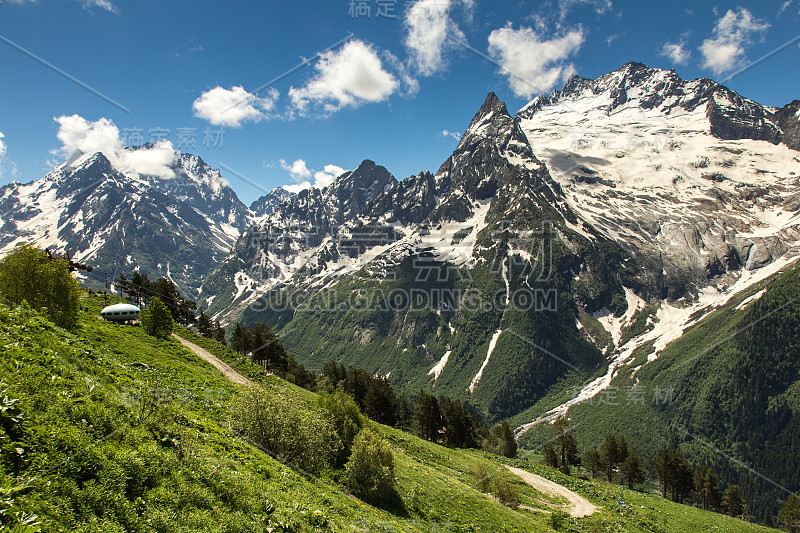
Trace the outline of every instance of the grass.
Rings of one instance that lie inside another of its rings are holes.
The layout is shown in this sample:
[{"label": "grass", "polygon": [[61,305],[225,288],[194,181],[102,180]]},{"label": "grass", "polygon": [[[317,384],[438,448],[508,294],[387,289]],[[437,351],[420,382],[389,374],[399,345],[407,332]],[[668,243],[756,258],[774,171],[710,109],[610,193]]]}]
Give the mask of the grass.
[{"label": "grass", "polygon": [[[335,472],[315,478],[293,470],[230,432],[227,423],[227,404],[240,389],[173,339],[161,341],[145,335],[139,327],[107,323],[95,317],[103,301],[87,296],[90,311],[81,315],[76,332],[63,331],[32,310],[0,306],[0,379],[3,384],[0,395],[18,400],[23,422],[10,424],[7,413],[0,420],[0,518],[7,530],[22,519],[39,524],[18,531],[244,532],[369,531],[491,531],[496,532],[553,531],[549,510],[562,503],[510,476],[524,506],[514,511],[477,490],[471,472],[479,462],[492,474],[505,471],[506,460],[475,450],[451,450],[392,428],[373,424],[388,439],[394,450],[399,494],[404,508],[390,512],[369,506],[353,497],[336,480]],[[631,508],[622,511],[613,507],[615,488],[566,476],[537,464],[517,460],[512,463],[567,485],[603,508],[591,518],[566,520],[559,531],[753,531],[732,519],[667,502],[654,495],[631,495]],[[180,330],[181,335],[211,351],[250,378],[280,384],[302,401],[314,401],[314,394],[279,380],[217,343]]]}]

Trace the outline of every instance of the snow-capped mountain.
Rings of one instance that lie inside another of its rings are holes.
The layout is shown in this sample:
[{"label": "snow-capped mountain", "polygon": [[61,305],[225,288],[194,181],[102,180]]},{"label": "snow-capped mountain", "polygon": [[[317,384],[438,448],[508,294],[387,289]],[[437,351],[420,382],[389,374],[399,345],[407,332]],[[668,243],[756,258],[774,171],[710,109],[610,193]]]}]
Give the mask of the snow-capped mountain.
[{"label": "snow-capped mountain", "polygon": [[[223,320],[267,321],[280,328],[285,344],[313,367],[336,358],[386,375],[405,388],[434,385],[444,393],[467,397],[490,416],[505,417],[532,405],[568,370],[590,377],[606,356],[610,375],[645,339],[659,350],[716,305],[794,260],[800,240],[800,154],[797,150],[798,101],[780,109],[760,105],[709,79],[684,81],[675,73],[632,63],[594,80],[572,77],[561,90],[536,98],[514,115],[491,93],[470,123],[455,151],[434,175],[426,171],[398,182],[371,176],[358,188],[339,177],[330,191],[307,191],[278,205],[263,225],[240,238],[231,254],[203,288],[203,304]],[[393,291],[429,300],[425,309],[379,302]],[[369,191],[344,209],[333,190]],[[644,308],[653,308],[641,332],[628,332]],[[585,398],[609,383],[600,376]]]},{"label": "snow-capped mountain", "polygon": [[518,113],[523,131],[564,191],[567,202],[592,227],[636,253],[651,276],[643,296],[675,299],[695,293],[712,279],[727,272],[762,267],[783,256],[798,239],[798,153],[793,147],[793,130],[784,110],[778,111],[753,102],[708,79],[683,81],[674,73],[631,63],[594,81],[573,76],[562,90],[535,99]]},{"label": "snow-capped mountain", "polygon": [[[242,231],[248,226],[251,214],[217,170],[210,169],[197,155],[177,154],[170,168],[174,177],[168,178],[124,173],[114,167],[106,156],[98,152],[79,156],[58,166],[44,177],[28,184],[12,183],[0,188],[0,210],[3,214],[0,227],[0,251],[7,250],[21,242],[31,242],[59,253],[69,251],[73,258],[94,268],[87,281],[96,285],[104,283],[104,272],[112,282],[119,275],[137,269],[152,276],[167,276],[189,295],[196,294],[205,275],[223,259]],[[149,149],[147,145],[127,151]]]},{"label": "snow-capped mountain", "polygon": [[260,197],[250,204],[250,209],[256,221],[262,221],[274,212],[275,208],[282,203],[294,197],[296,194],[287,190],[282,187],[277,187],[268,193]]}]

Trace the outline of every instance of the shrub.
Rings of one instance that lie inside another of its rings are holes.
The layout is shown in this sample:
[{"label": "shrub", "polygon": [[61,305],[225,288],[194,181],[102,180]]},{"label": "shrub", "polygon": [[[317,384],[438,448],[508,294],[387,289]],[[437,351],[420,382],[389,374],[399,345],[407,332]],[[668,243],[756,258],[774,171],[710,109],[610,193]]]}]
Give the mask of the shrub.
[{"label": "shrub", "polygon": [[342,466],[350,455],[353,442],[357,434],[361,431],[363,424],[361,413],[353,398],[340,388],[330,394],[319,396],[318,405],[327,415],[337,433],[342,444],[342,447],[337,457],[337,466]]},{"label": "shrub", "polygon": [[174,321],[171,314],[165,304],[157,297],[153,297],[148,308],[142,312],[141,321],[144,329],[146,333],[152,336],[165,339],[169,337],[174,327]]},{"label": "shrub", "polygon": [[492,481],[492,491],[496,498],[503,504],[512,508],[517,508],[520,502],[518,492],[516,488],[509,480],[507,476],[503,475],[497,475]]},{"label": "shrub", "polygon": [[77,322],[79,305],[80,285],[71,275],[67,261],[62,259],[51,259],[39,249],[30,245],[24,244],[16,247],[0,261],[0,294],[15,304],[20,304],[25,300],[32,308],[43,310],[51,321],[66,329],[73,329]]},{"label": "shrub", "polygon": [[244,391],[232,402],[230,416],[232,429],[263,449],[291,465],[315,474],[332,465],[342,445],[338,436],[326,413],[321,410],[309,407],[299,398],[282,388],[268,385],[264,387],[253,386]]},{"label": "shrub", "polygon": [[353,493],[364,500],[376,504],[393,502],[397,497],[394,467],[394,458],[389,444],[377,433],[369,429],[364,429],[355,438],[350,458],[345,467],[346,475],[346,483]]},{"label": "shrub", "polygon": [[491,489],[491,478],[484,463],[481,462],[476,464],[471,467],[470,474],[473,479],[477,490],[483,493],[488,493]]}]

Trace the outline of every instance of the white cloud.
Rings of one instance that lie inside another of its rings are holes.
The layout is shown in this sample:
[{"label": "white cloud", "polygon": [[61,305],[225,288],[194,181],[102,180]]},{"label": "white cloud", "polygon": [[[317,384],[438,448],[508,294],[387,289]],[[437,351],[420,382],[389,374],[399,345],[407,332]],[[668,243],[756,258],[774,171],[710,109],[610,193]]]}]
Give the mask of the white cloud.
[{"label": "white cloud", "polygon": [[661,47],[660,52],[661,55],[669,58],[674,64],[682,65],[687,64],[691,56],[691,52],[685,48],[683,41],[676,43],[667,42]]},{"label": "white cloud", "polygon": [[204,93],[192,103],[194,115],[207,121],[214,125],[238,128],[245,122],[251,121],[256,122],[266,118],[268,112],[272,110],[279,95],[278,91],[272,87],[267,96],[262,98],[248,92],[241,86],[235,86],[229,89],[218,86]]},{"label": "white cloud", "polygon": [[460,132],[446,130],[446,129],[441,131],[439,135],[442,137],[450,137],[458,141],[461,139],[462,135]]},{"label": "white cloud", "polygon": [[5,138],[4,134],[0,131],[0,177],[4,176],[4,165],[6,156],[6,152],[7,148],[5,143],[3,139]]},{"label": "white cloud", "polygon": [[346,170],[336,165],[330,164],[324,166],[323,170],[314,173],[315,181],[314,187],[323,188],[331,184],[339,176],[346,172]]},{"label": "white cloud", "polygon": [[745,58],[745,46],[753,43],[753,36],[764,33],[771,25],[765,21],[754,17],[747,9],[739,8],[736,12],[729,10],[717,21],[711,37],[703,41],[699,49],[703,57],[703,67],[711,69],[717,75],[732,70],[742,64]]},{"label": "white cloud", "polygon": [[392,74],[384,70],[380,58],[371,46],[359,40],[350,40],[341,49],[324,52],[315,67],[317,73],[306,85],[300,88],[290,87],[289,94],[294,110],[305,115],[311,108],[320,106],[326,115],[346,107],[357,107],[365,102],[381,102],[388,98],[398,86],[398,82]]},{"label": "white cloud", "polygon": [[149,175],[168,179],[174,177],[174,173],[170,166],[176,159],[178,155],[170,141],[160,141],[148,149],[130,150],[123,147],[118,128],[105,117],[91,123],[79,115],[66,116],[62,115],[54,119],[59,125],[57,136],[62,145],[60,149],[53,151],[64,157],[65,161],[71,161],[83,154],[102,152],[117,169],[128,175]]},{"label": "white cloud", "polygon": [[461,41],[465,40],[464,34],[450,16],[451,10],[457,2],[463,4],[469,16],[474,4],[473,0],[417,0],[406,12],[404,23],[407,33],[404,43],[409,52],[411,65],[423,76],[429,76],[442,70],[446,67],[445,52],[457,46],[452,40]]},{"label": "white cloud", "polygon": [[[313,171],[307,168],[305,160],[299,159],[294,161],[291,165],[287,164],[285,160],[280,160],[280,166],[289,172],[294,182],[295,183],[281,186],[290,192],[297,193],[301,191],[312,187],[321,189],[331,184],[337,177],[346,172],[346,170],[336,165],[330,164],[324,166],[323,170]],[[309,179],[313,172],[314,182]]]},{"label": "white cloud", "polygon": [[81,2],[85,8],[91,10],[94,8],[100,8],[108,11],[114,13],[118,13],[119,9],[113,3],[108,0],[81,0]]},{"label": "white cloud", "polygon": [[783,2],[779,8],[778,15],[782,15],[793,3],[794,0],[785,0],[787,1]]},{"label": "white cloud", "polygon": [[584,41],[583,29],[572,30],[562,36],[548,40],[543,39],[535,30],[524,26],[515,31],[510,25],[491,32],[488,39],[490,55],[497,60],[503,74],[508,77],[509,84],[516,96],[529,98],[536,93],[546,92],[559,82],[565,80],[576,71],[571,64],[563,64],[564,60],[578,51]]},{"label": "white cloud", "polygon": [[302,180],[311,176],[311,171],[307,168],[305,160],[301,159],[296,159],[291,165],[287,164],[285,160],[280,160],[280,164],[283,169],[289,171],[290,175],[295,179]]},{"label": "white cloud", "polygon": [[594,8],[595,12],[599,15],[603,14],[612,9],[613,5],[611,0],[560,0],[559,4],[560,18],[562,22],[565,19],[569,12],[577,8],[588,5]]}]

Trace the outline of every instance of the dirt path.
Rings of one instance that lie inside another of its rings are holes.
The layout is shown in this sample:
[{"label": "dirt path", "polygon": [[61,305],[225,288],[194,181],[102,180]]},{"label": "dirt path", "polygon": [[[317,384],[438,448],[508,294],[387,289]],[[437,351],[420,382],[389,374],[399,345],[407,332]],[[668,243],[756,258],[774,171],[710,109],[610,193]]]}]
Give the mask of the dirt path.
[{"label": "dirt path", "polygon": [[594,513],[597,509],[593,504],[581,496],[570,490],[545,478],[517,468],[507,466],[508,470],[521,478],[527,483],[538,490],[554,496],[559,496],[567,499],[570,503],[567,512],[573,517],[578,518],[588,516]]},{"label": "dirt path", "polygon": [[232,382],[245,385],[252,385],[251,381],[239,373],[229,365],[218,358],[206,350],[195,344],[173,333],[172,335],[182,344],[198,356],[211,364],[221,372],[228,379]]}]

